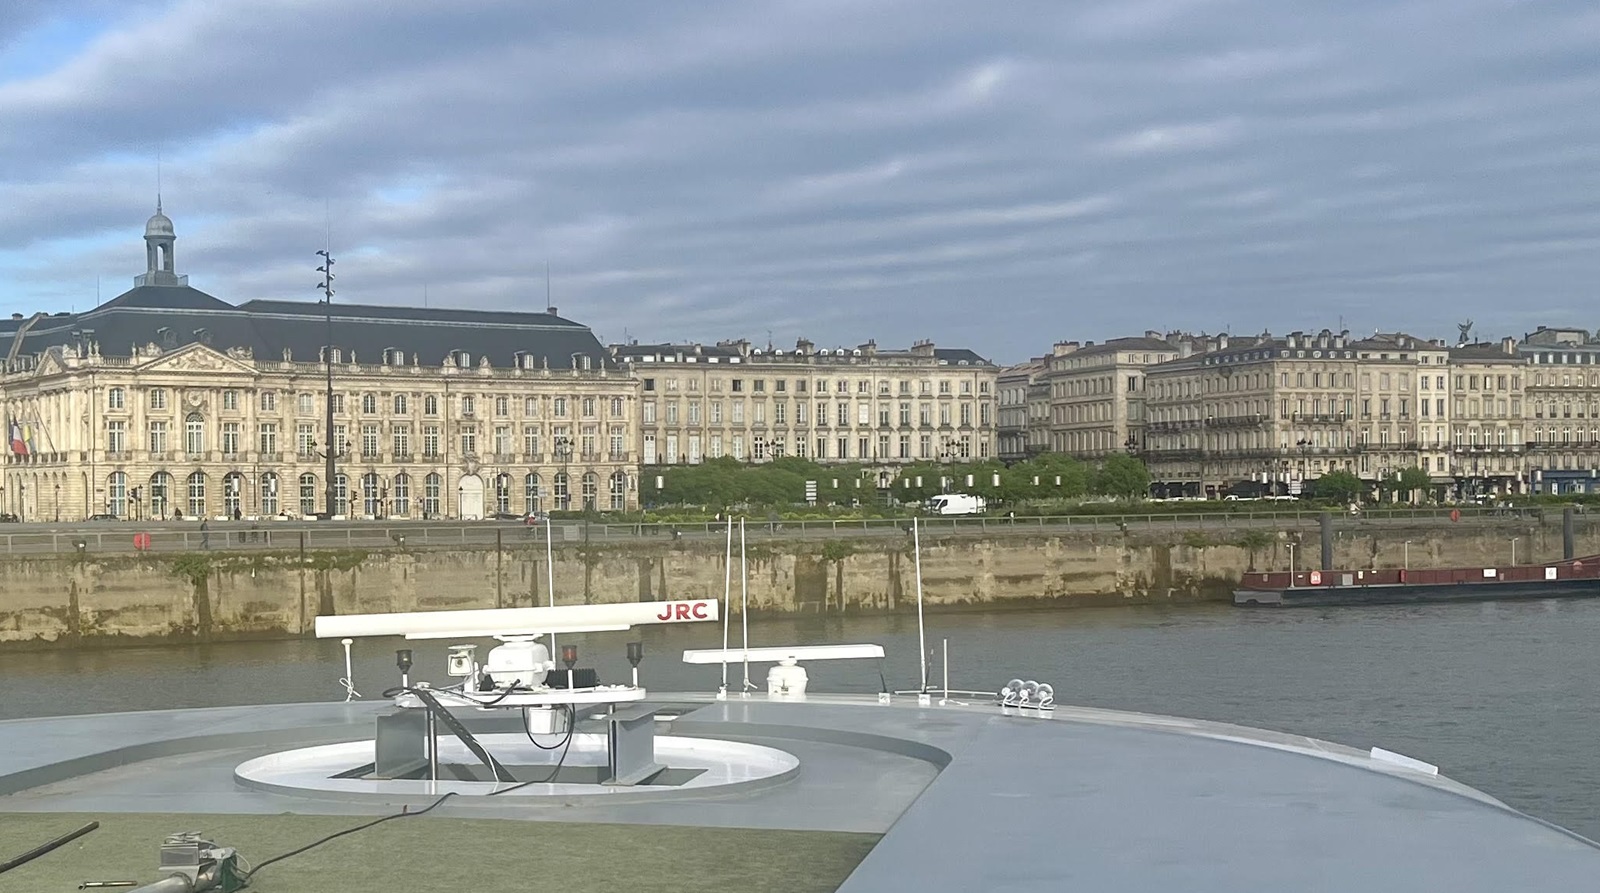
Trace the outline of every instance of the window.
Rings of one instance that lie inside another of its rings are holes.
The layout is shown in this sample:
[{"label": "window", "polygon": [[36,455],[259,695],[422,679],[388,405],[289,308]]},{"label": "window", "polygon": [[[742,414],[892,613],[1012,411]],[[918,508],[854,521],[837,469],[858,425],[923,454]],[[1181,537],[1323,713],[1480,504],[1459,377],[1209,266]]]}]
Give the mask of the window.
[{"label": "window", "polygon": [[164,421],[150,421],[148,428],[148,440],[150,452],[156,454],[164,454],[167,450],[168,423]]},{"label": "window", "polygon": [[625,429],[621,426],[613,426],[610,431],[609,440],[610,460],[615,461],[625,461],[624,433]]},{"label": "window", "polygon": [[107,422],[106,450],[111,453],[123,453],[126,449],[126,421],[115,420]]},{"label": "window", "polygon": [[244,478],[239,472],[231,472],[223,478],[223,504],[224,516],[231,519],[238,517],[242,514],[242,501]]},{"label": "window", "polygon": [[228,457],[237,456],[240,451],[241,425],[237,422],[227,422],[222,425],[221,446],[223,454]]},{"label": "window", "polygon": [[377,400],[375,394],[368,393],[361,395],[361,414],[372,415],[377,413]]},{"label": "window", "polygon": [[459,440],[462,456],[476,456],[476,428],[467,427],[462,429],[459,433]]},{"label": "window", "polygon": [[408,475],[403,472],[395,475],[391,490],[391,499],[390,512],[391,516],[410,517],[410,480]]},{"label": "window", "polygon": [[556,472],[553,478],[554,482],[554,501],[556,510],[567,510],[570,506],[569,481],[567,471]]},{"label": "window", "polygon": [[349,481],[347,474],[341,472],[334,476],[334,503],[333,512],[338,515],[348,516],[350,512],[350,504]]},{"label": "window", "polygon": [[610,399],[610,418],[622,418],[624,411],[624,400],[618,396]]},{"label": "window", "polygon": [[165,389],[160,388],[150,389],[148,396],[149,402],[149,408],[153,410],[163,410],[167,408],[167,393]]},{"label": "window", "polygon": [[119,471],[111,474],[108,479],[106,511],[118,518],[127,517],[127,477],[125,473]]},{"label": "window", "polygon": [[585,510],[593,510],[597,508],[598,476],[593,472],[586,472],[582,478],[582,505]]},{"label": "window", "polygon": [[376,458],[379,454],[380,427],[375,424],[364,424],[361,429],[361,457],[370,459]]},{"label": "window", "polygon": [[524,408],[523,413],[526,418],[537,418],[539,414],[538,403],[538,398],[530,396],[524,398]]},{"label": "window", "polygon": [[626,505],[626,498],[627,478],[625,473],[621,471],[616,471],[610,477],[609,491],[610,497],[610,508],[614,511],[619,511],[624,509]]},{"label": "window", "polygon": [[259,452],[265,456],[274,456],[278,450],[277,439],[279,426],[275,423],[261,423],[258,428],[258,444]]},{"label": "window", "polygon": [[206,506],[206,486],[204,473],[197,471],[188,476],[187,487],[187,515],[191,517],[204,517]]},{"label": "window", "polygon": [[512,429],[510,425],[497,425],[494,430],[494,453],[500,456],[508,456],[513,452]]},{"label": "window", "polygon": [[539,475],[535,473],[527,473],[524,478],[524,511],[527,515],[542,510],[542,495]]},{"label": "window", "polygon": [[204,451],[204,420],[199,414],[192,414],[186,419],[185,432],[185,450],[191,458],[198,458]]},{"label": "window", "polygon": [[331,399],[332,411],[336,414],[345,414],[345,395],[341,394],[332,394]]},{"label": "window", "polygon": [[316,449],[316,439],[314,425],[307,423],[297,423],[296,430],[296,451],[298,456],[304,459],[312,457]]},{"label": "window", "polygon": [[296,401],[297,405],[297,414],[302,415],[310,415],[314,414],[314,400],[313,395],[306,393],[302,393],[297,395]]},{"label": "window", "polygon": [[[275,412],[277,403],[275,391],[262,391],[259,395],[259,407],[262,412]],[[270,514],[276,514],[275,511]]]},{"label": "window", "polygon": [[423,401],[423,414],[427,416],[439,416],[439,401],[436,395],[429,394],[424,396]]},{"label": "window", "polygon": [[149,488],[150,510],[152,518],[162,518],[166,516],[170,506],[172,483],[171,475],[165,472],[158,472],[151,477]]},{"label": "window", "polygon": [[595,397],[587,396],[582,398],[581,404],[582,418],[595,418],[597,415],[597,401]]},{"label": "window", "polygon": [[494,399],[494,412],[496,417],[505,417],[509,415],[509,398],[505,396],[496,396]]},{"label": "window", "polygon": [[378,475],[372,472],[362,475],[361,482],[362,502],[363,514],[379,518],[384,514],[383,507],[384,491],[381,487]]},{"label": "window", "polygon": [[425,477],[422,507],[424,519],[436,517],[440,514],[440,495],[442,487],[442,477],[436,473],[430,473]]},{"label": "window", "polygon": [[500,473],[494,478],[495,512],[500,513],[510,513],[511,499],[511,476],[506,473]]},{"label": "window", "polygon": [[475,398],[471,395],[461,395],[459,404],[461,417],[469,418],[475,416]]},{"label": "window", "polygon": [[394,461],[401,461],[410,457],[410,426],[406,424],[395,424],[392,430],[392,445],[394,456]]},{"label": "window", "polygon": [[272,471],[261,474],[259,482],[260,502],[260,511],[262,515],[271,516],[279,514],[278,475]]},{"label": "window", "polygon": [[118,387],[113,387],[108,392],[108,409],[115,410],[121,410],[125,408],[125,389]]},{"label": "window", "polygon": [[310,516],[316,514],[317,482],[315,475],[310,473],[304,473],[298,478],[299,488],[300,513],[304,516]]},{"label": "window", "polygon": [[223,392],[222,397],[222,408],[227,411],[236,411],[239,407],[239,391],[230,389]]},{"label": "window", "polygon": [[440,455],[441,432],[438,425],[425,425],[422,429],[422,446],[424,459],[438,459]]},{"label": "window", "polygon": [[557,418],[566,418],[568,413],[568,402],[566,397],[555,397],[552,402],[552,406],[553,416]]}]

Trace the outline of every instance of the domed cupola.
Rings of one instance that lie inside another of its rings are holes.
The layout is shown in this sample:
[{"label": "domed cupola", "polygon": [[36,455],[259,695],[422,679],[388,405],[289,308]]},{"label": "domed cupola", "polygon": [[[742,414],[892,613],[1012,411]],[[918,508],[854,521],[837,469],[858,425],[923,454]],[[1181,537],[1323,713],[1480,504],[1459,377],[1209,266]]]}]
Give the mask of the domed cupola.
[{"label": "domed cupola", "polygon": [[147,272],[135,278],[135,286],[181,286],[187,284],[187,276],[178,276],[175,272],[174,252],[176,238],[173,223],[164,213],[158,196],[157,211],[147,222],[144,238],[147,251]]}]

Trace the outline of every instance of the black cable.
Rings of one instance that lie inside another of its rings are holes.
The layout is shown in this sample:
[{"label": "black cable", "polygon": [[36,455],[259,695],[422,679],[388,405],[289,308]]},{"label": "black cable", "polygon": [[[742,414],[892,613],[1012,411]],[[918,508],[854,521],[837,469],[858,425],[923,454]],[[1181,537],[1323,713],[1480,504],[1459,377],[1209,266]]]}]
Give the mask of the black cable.
[{"label": "black cable", "polygon": [[4,873],[52,851],[95,830],[99,827],[98,821],[91,821],[82,827],[47,842],[37,847],[0,864],[0,873]]},{"label": "black cable", "polygon": [[[525,781],[512,787],[490,792],[487,796],[493,796],[518,790],[534,784],[549,784],[557,777],[565,762],[575,733],[575,710],[571,704],[565,706],[568,714],[569,726],[567,734],[561,746],[562,750],[557,762],[545,779]],[[532,732],[527,732],[524,724],[525,732],[532,742]],[[535,741],[535,745],[545,750],[554,748],[544,748]]]},{"label": "black cable", "polygon": [[431,811],[457,793],[453,791],[445,794],[423,809],[416,812],[410,812],[407,807],[403,807],[401,812],[387,815],[366,823],[339,831],[296,849],[268,859],[254,866],[248,873],[243,876],[246,881],[250,880],[265,867],[301,854],[338,838],[355,833],[398,818],[421,816]]},{"label": "black cable", "polygon": [[547,746],[540,744],[533,736],[527,725],[527,707],[523,711],[523,729],[528,740],[538,749],[548,751],[554,751],[565,746],[570,740],[575,722],[575,716],[571,705],[561,705],[567,708],[569,719],[569,727],[567,737],[560,743]]}]

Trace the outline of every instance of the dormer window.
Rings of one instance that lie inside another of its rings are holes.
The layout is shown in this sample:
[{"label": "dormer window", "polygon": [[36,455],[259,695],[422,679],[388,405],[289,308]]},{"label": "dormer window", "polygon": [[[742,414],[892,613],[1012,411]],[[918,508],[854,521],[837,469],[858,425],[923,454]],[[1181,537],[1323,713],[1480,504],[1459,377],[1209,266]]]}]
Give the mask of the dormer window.
[{"label": "dormer window", "polygon": [[471,364],[471,357],[470,353],[464,350],[451,351],[450,357],[455,366],[462,369],[470,368]]}]

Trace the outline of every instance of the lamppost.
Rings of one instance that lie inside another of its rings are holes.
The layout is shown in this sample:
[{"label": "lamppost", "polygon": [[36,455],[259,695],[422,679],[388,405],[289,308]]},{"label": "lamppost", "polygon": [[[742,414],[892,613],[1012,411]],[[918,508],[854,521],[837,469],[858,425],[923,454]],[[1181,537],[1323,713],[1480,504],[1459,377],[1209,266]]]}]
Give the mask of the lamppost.
[{"label": "lamppost", "polygon": [[60,500],[60,483],[54,484],[54,522],[59,524],[60,518],[59,508]]},{"label": "lamppost", "polygon": [[320,454],[325,464],[325,509],[330,519],[336,512],[335,481],[335,461],[340,451],[334,437],[333,382],[333,355],[331,301],[334,291],[332,284],[335,277],[332,271],[335,261],[327,249],[316,251],[317,256],[323,258],[323,264],[316,269],[324,275],[323,281],[316,286],[323,292],[323,303],[325,314],[325,341],[324,354],[325,376],[325,429],[326,449]]},{"label": "lamppost", "polygon": [[1313,444],[1312,440],[1308,438],[1302,438],[1295,442],[1301,456],[1301,471],[1300,478],[1302,491],[1304,491],[1306,483],[1309,478],[1309,453]]},{"label": "lamppost", "polygon": [[559,435],[553,438],[553,450],[561,465],[561,476],[560,480],[564,482],[563,492],[557,494],[558,509],[564,511],[570,510],[570,498],[571,482],[568,472],[568,468],[573,449],[572,439],[565,435]]},{"label": "lamppost", "polygon": [[953,481],[954,473],[954,461],[956,453],[956,441],[952,438],[945,436],[942,440],[938,455],[940,462],[940,486],[941,492],[948,492],[951,488],[947,481],[945,471],[951,472],[948,480]]}]

